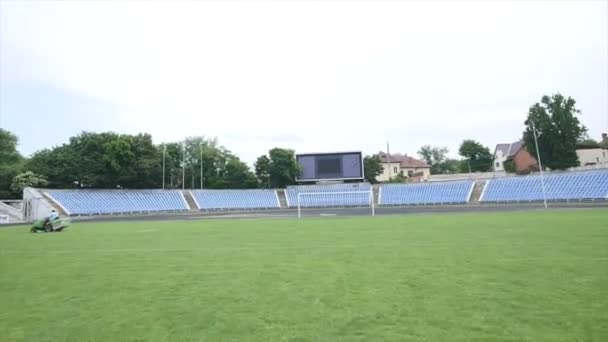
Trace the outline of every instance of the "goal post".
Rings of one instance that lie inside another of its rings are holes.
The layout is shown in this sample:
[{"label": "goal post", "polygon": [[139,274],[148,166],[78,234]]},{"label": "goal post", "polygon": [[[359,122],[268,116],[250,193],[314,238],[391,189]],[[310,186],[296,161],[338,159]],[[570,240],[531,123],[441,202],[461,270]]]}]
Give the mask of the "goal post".
[{"label": "goal post", "polygon": [[297,200],[298,218],[302,218],[302,208],[323,208],[332,207],[336,208],[345,207],[361,207],[370,206],[372,216],[375,216],[375,208],[374,201],[373,190],[371,187],[370,190],[344,191],[305,192],[297,192]]}]

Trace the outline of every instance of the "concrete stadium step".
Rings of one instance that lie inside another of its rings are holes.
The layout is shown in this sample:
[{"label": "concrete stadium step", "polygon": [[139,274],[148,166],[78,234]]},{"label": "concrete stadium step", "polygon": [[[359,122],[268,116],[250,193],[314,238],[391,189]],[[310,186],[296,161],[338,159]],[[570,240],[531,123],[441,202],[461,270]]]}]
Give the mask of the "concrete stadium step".
[{"label": "concrete stadium step", "polygon": [[279,198],[280,206],[280,208],[288,208],[287,199],[286,200],[285,190],[283,189],[277,189],[276,191]]},{"label": "concrete stadium step", "polygon": [[486,181],[484,180],[476,180],[475,183],[471,196],[469,203],[476,204],[478,205],[481,194],[486,183]]},{"label": "concrete stadium step", "polygon": [[198,211],[199,209],[196,204],[190,192],[191,191],[184,190],[182,193],[188,204],[190,210]]},{"label": "concrete stadium step", "polygon": [[379,190],[380,186],[377,184],[376,184],[372,186],[373,196],[374,205],[379,205]]}]

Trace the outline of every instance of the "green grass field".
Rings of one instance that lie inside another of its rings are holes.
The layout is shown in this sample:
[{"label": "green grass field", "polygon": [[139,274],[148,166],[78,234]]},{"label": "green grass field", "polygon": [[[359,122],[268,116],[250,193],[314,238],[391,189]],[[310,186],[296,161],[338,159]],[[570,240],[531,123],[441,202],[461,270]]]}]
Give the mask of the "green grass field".
[{"label": "green grass field", "polygon": [[608,210],[565,211],[427,215],[289,220],[202,220],[194,221],[77,223],[61,234],[30,234],[25,226],[0,229],[0,341],[157,341],[230,340],[281,341],[523,340],[608,341]]}]

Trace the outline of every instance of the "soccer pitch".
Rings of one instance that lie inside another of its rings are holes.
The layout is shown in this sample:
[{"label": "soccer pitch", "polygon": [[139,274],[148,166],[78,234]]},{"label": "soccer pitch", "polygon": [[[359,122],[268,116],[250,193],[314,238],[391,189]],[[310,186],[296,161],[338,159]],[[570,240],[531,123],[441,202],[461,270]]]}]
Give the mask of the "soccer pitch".
[{"label": "soccer pitch", "polygon": [[211,340],[298,341],[505,340],[583,340],[608,341],[608,209],[551,211],[302,219],[214,220],[76,223],[63,233],[30,234],[25,226],[0,229],[0,341],[178,341]]}]

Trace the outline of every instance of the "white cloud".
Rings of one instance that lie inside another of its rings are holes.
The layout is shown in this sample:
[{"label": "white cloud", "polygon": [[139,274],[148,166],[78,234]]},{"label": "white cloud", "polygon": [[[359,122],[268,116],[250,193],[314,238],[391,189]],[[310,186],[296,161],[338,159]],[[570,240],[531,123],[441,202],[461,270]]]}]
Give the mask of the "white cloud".
[{"label": "white cloud", "polygon": [[116,131],[148,131],[160,141],[174,140],[189,135],[205,134],[219,137],[221,142],[250,161],[278,143],[304,151],[359,149],[370,152],[383,148],[387,139],[398,149],[412,154],[423,143],[448,145],[454,151],[461,138],[476,138],[489,145],[519,138],[527,107],[543,94],[560,91],[577,99],[593,136],[608,128],[607,7],[605,2],[369,2],[191,2],[68,2],[2,3],[1,43],[29,56],[23,65],[7,65],[8,70],[21,70],[21,77],[52,84],[118,105],[121,119],[114,123]]}]

